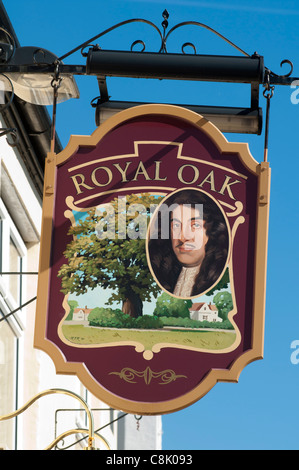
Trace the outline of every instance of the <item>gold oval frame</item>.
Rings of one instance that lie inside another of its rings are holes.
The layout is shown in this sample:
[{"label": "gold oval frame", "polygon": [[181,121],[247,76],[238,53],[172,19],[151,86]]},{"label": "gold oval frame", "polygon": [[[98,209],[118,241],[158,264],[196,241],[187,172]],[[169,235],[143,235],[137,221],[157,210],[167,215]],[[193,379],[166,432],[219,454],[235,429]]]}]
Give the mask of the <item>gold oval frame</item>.
[{"label": "gold oval frame", "polygon": [[153,214],[147,230],[146,245],[146,253],[148,265],[151,273],[156,282],[162,290],[171,296],[177,298],[183,298],[173,294],[165,289],[157,278],[152,268],[149,251],[149,242],[150,236],[149,236],[151,229],[151,224],[154,223],[154,218],[156,213],[164,202],[173,195],[179,192],[188,191],[192,190],[197,191],[206,195],[216,204],[222,215],[224,219],[227,231],[228,237],[228,247],[229,245],[228,253],[226,259],[225,265],[221,273],[217,279],[208,289],[193,296],[187,297],[185,299],[195,299],[205,294],[214,287],[215,287],[223,275],[229,263],[231,252],[232,236],[230,227],[228,222],[227,217],[223,209],[216,199],[205,191],[201,189],[189,186],[191,187],[176,190],[166,195],[155,210]]}]

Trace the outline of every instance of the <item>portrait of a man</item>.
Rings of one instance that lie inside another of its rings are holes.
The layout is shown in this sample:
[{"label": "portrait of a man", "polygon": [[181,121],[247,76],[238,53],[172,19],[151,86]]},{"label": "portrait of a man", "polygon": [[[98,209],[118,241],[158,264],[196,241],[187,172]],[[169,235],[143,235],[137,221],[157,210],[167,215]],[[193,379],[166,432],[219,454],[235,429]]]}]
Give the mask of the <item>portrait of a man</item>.
[{"label": "portrait of a man", "polygon": [[223,273],[228,261],[229,245],[229,235],[226,220],[220,208],[212,198],[202,191],[195,189],[185,189],[174,192],[171,196],[165,198],[156,211],[148,238],[148,261],[153,274],[160,286],[168,292],[177,297],[188,298],[197,296],[207,291],[215,285]]}]

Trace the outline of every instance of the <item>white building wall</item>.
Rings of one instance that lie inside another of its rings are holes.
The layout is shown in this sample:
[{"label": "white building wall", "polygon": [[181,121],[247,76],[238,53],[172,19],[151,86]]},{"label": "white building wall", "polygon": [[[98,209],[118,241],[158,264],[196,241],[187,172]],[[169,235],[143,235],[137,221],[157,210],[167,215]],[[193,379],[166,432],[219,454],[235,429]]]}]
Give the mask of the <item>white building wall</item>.
[{"label": "white building wall", "polygon": [[[141,416],[128,415],[119,423],[118,444],[118,449],[121,450],[162,450],[162,420],[161,416]],[[119,416],[124,413],[119,412]]]}]

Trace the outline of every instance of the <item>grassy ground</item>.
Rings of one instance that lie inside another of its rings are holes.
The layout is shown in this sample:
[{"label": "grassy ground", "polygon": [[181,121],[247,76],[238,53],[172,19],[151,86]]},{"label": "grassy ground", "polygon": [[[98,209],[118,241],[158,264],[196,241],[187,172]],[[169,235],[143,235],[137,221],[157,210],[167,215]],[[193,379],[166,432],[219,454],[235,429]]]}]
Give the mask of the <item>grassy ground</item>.
[{"label": "grassy ground", "polygon": [[199,331],[189,330],[185,331],[179,330],[172,331],[166,330],[130,330],[120,329],[98,328],[85,327],[81,325],[62,325],[62,332],[65,338],[70,342],[79,345],[102,345],[106,343],[122,342],[139,343],[143,344],[146,350],[151,350],[155,344],[164,343],[179,345],[194,348],[213,350],[221,350],[229,348],[236,341],[236,333],[231,331]]}]

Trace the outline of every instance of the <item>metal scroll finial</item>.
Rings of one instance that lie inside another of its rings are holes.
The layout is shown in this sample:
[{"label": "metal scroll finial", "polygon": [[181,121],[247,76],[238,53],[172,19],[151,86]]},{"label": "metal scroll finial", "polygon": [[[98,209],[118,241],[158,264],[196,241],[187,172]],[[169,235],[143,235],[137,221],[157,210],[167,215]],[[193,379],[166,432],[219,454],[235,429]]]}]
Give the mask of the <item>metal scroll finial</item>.
[{"label": "metal scroll finial", "polygon": [[[168,22],[167,21],[169,17],[169,11],[168,13],[167,9],[165,9],[162,14],[163,17],[167,24],[166,23],[166,27],[168,26]],[[163,26],[163,23],[162,24]]]},{"label": "metal scroll finial", "polygon": [[169,12],[165,9],[162,14],[162,15],[164,19],[163,23],[162,21],[162,26],[164,30],[167,29],[168,25]]},{"label": "metal scroll finial", "polygon": [[164,19],[162,23],[163,30],[163,34],[161,47],[160,52],[167,52],[166,47],[166,29],[168,28],[168,24],[169,12],[165,9],[162,14],[162,15]]}]

